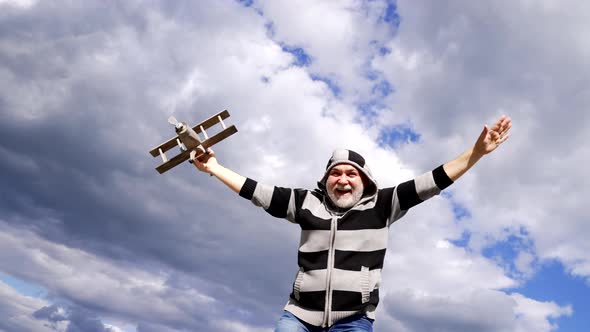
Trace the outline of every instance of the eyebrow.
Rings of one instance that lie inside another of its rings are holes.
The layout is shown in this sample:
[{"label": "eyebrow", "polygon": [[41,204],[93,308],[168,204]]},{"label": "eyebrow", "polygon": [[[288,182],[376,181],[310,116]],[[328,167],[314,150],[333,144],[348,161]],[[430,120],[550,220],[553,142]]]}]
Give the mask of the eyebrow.
[{"label": "eyebrow", "polygon": [[360,174],[360,173],[357,169],[353,167],[354,168],[346,168],[345,170],[334,168],[333,167],[329,173],[330,174],[331,174],[335,172],[342,173],[347,173],[347,174],[351,173]]}]

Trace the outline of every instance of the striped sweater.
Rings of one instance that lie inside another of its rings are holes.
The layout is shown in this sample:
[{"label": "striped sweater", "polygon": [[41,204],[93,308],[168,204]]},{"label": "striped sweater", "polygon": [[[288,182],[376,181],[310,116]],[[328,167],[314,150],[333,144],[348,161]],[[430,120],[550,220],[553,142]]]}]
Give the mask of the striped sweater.
[{"label": "striped sweater", "polygon": [[412,207],[438,194],[452,183],[442,166],[420,176],[391,188],[377,189],[375,179],[369,178],[375,190],[362,198],[355,206],[344,212],[338,212],[332,208],[323,186],[313,191],[301,189],[291,189],[261,184],[248,177],[240,192],[240,196],[250,200],[256,205],[263,208],[274,217],[283,218],[302,227],[298,256],[299,268],[285,309],[307,323],[318,326],[329,327],[337,320],[363,312],[371,319],[375,319],[375,310],[378,304],[382,269],[387,246],[389,226],[404,215]]}]

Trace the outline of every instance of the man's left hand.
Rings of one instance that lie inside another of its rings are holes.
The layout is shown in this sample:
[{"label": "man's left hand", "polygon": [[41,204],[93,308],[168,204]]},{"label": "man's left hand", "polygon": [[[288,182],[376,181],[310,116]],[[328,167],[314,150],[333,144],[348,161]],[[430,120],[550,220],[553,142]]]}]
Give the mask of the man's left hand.
[{"label": "man's left hand", "polygon": [[475,145],[475,150],[479,153],[483,154],[487,154],[493,151],[500,145],[507,140],[510,135],[508,132],[512,126],[511,122],[511,118],[504,115],[502,115],[494,125],[490,128],[486,125],[485,125]]}]

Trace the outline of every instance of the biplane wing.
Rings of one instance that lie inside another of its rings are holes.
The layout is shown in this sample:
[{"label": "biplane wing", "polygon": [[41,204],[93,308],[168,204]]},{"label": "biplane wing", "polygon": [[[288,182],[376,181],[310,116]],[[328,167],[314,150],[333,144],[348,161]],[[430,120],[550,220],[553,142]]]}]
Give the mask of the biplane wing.
[{"label": "biplane wing", "polygon": [[[227,127],[223,121],[230,116],[228,111],[225,110],[194,126],[192,129],[197,137],[191,141],[192,144],[185,144],[188,142],[183,142],[181,137],[178,135],[159,145],[151,150],[150,154],[154,157],[160,156],[164,162],[155,169],[161,174],[189,159],[191,151],[197,151],[196,158],[204,154],[207,149],[215,144],[237,132],[237,128],[233,125]],[[219,123],[222,126],[223,130],[213,136],[209,137],[206,130]],[[170,159],[166,157],[165,152],[176,146],[180,147],[180,153]],[[193,146],[189,149],[186,149],[185,146]],[[200,134],[205,138],[201,140]]]}]

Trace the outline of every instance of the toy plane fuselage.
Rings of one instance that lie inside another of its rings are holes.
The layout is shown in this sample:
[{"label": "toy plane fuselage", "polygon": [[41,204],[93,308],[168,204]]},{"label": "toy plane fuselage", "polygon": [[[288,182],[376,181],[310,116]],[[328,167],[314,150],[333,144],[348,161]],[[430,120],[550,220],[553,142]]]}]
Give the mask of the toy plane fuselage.
[{"label": "toy plane fuselage", "polygon": [[[161,156],[163,163],[155,169],[161,174],[187,160],[191,159],[191,153],[196,159],[206,153],[207,149],[222,140],[237,132],[237,128],[233,125],[227,127],[222,120],[229,117],[229,112],[225,110],[192,127],[183,122],[177,122],[175,128],[177,136],[172,138],[156,147],[149,152],[154,157]],[[205,130],[219,123],[224,129],[210,138]],[[179,147],[180,152],[175,156],[170,159],[167,158],[165,152],[176,146]],[[204,139],[200,138],[199,134],[203,135]]]}]

